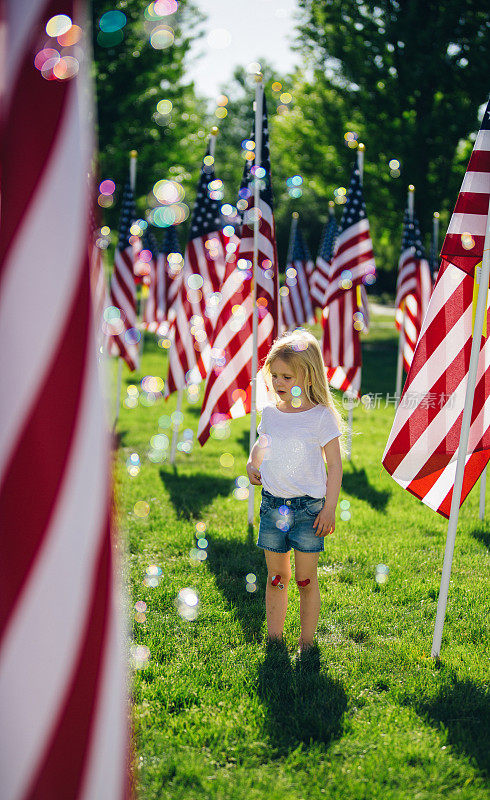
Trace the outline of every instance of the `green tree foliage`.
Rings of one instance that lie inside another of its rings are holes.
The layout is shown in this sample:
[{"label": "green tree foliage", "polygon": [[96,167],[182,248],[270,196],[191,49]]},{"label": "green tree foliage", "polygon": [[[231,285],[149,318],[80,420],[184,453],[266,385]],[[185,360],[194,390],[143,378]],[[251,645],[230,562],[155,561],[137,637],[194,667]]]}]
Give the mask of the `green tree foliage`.
[{"label": "green tree foliage", "polygon": [[[202,16],[192,2],[181,0],[177,13],[160,21],[173,27],[175,34],[174,44],[167,49],[154,49],[149,42],[149,33],[153,25],[145,18],[146,0],[120,0],[116,5],[108,0],[95,0],[92,4],[93,16],[94,58],[101,177],[112,177],[118,188],[118,200],[128,176],[129,152],[134,148],[138,153],[138,169],[136,193],[138,211],[143,217],[147,206],[147,196],[156,181],[163,178],[179,179],[186,190],[194,187],[197,180],[207,131],[203,128],[203,118],[206,113],[204,101],[196,97],[193,84],[186,80],[186,63],[193,40],[198,36]],[[103,47],[99,42],[99,22],[102,14],[115,8],[127,16],[123,42],[112,47]],[[171,114],[157,122],[156,105],[163,98],[174,104]],[[111,225],[116,225],[119,212],[118,202],[105,216]]]},{"label": "green tree foliage", "polygon": [[[366,144],[366,192],[370,217],[373,221],[378,248],[386,261],[394,261],[401,218],[409,182],[416,186],[416,206],[424,231],[429,229],[432,212],[437,209],[443,210],[442,220],[447,220],[455,201],[469,152],[467,137],[478,128],[478,109],[488,96],[488,85],[482,77],[487,74],[490,32],[487,4],[480,1],[432,0],[298,0],[302,14],[300,41],[314,74],[313,90],[327,125],[317,130],[320,139],[331,135],[329,90],[353,121]],[[395,157],[401,164],[400,178],[392,178],[387,164]]]}]

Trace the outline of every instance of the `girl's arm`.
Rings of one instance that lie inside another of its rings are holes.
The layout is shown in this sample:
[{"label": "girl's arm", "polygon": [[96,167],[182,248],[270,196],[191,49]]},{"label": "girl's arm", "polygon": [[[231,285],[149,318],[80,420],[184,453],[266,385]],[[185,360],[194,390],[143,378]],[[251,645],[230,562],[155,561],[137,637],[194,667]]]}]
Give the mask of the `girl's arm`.
[{"label": "girl's arm", "polygon": [[251,484],[256,485],[261,485],[260,466],[263,459],[263,454],[259,445],[258,439],[252,448],[246,467],[248,476]]},{"label": "girl's arm", "polygon": [[315,535],[324,537],[329,534],[334,532],[335,528],[335,513],[341,486],[342,476],[343,472],[339,442],[339,438],[333,438],[323,449],[327,464],[328,475],[325,504],[315,520],[314,525],[317,529]]}]

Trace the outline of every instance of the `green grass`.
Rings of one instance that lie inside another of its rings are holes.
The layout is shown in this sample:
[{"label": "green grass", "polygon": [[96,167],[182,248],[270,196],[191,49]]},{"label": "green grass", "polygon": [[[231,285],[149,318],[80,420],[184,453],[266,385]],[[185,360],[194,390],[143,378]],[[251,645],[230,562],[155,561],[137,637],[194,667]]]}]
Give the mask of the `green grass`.
[{"label": "green grass", "polygon": [[[143,599],[149,607],[145,623],[133,622],[132,639],[151,650],[147,667],[135,671],[133,687],[137,774],[140,800],[229,800],[296,800],[327,797],[341,800],[421,798],[487,799],[489,766],[488,581],[490,525],[478,521],[478,487],[466,501],[460,515],[440,662],[433,662],[430,652],[447,523],[402,489],[381,469],[380,460],[394,416],[393,406],[354,410],[353,461],[345,464],[341,498],[350,501],[351,520],[337,523],[335,535],[327,539],[319,570],[323,606],[318,631],[321,665],[319,673],[299,671],[287,654],[268,652],[265,646],[264,560],[248,531],[246,502],[234,498],[235,478],[244,474],[248,451],[248,418],[232,422],[230,439],[209,441],[202,450],[197,443],[190,454],[178,453],[175,467],[148,461],[149,439],[159,431],[159,418],[175,409],[175,397],[148,407],[121,408],[116,473],[121,530],[127,537],[129,556],[127,575],[132,604]],[[364,349],[363,392],[393,392],[397,343],[385,317],[376,318]],[[123,390],[146,374],[166,376],[166,357],[148,338],[139,376],[123,373]],[[192,587],[200,594],[199,617],[194,621],[183,620],[176,611],[175,599],[181,587]],[[285,634],[290,655],[294,652],[299,630],[298,590],[292,583]],[[209,556],[199,567],[189,561],[197,521],[205,522]],[[158,564],[164,575],[154,589],[142,583],[149,564]],[[185,403],[183,428],[197,429],[199,406]],[[131,479],[125,461],[133,451],[141,456],[141,472]],[[390,566],[389,581],[381,586],[374,581],[375,565],[381,562]],[[138,518],[132,509],[139,499],[151,506],[147,518]],[[245,590],[245,574],[255,572],[258,589],[253,595]],[[218,460],[224,451],[234,456],[234,467],[225,469]]]}]

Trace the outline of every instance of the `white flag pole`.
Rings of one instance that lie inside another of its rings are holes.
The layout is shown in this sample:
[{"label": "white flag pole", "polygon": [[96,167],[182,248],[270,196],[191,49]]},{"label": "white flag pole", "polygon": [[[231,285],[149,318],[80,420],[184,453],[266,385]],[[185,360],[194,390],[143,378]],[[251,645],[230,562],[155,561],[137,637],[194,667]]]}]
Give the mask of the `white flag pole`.
[{"label": "white flag pole", "polygon": [[[256,284],[258,271],[258,244],[260,219],[258,215],[260,195],[260,179],[255,173],[254,180],[254,215],[253,260],[252,298],[253,316],[252,360],[251,375],[251,402],[250,425],[250,437],[249,442],[251,450],[256,440],[257,433],[256,428],[256,379],[258,360],[258,313],[256,300],[257,292]],[[262,129],[263,103],[263,92],[262,75],[259,71],[255,77],[256,82],[255,105],[255,154],[254,167],[261,167]],[[248,509],[248,523],[252,527],[254,515],[254,485],[250,484],[249,488]]]},{"label": "white flag pole", "polygon": [[435,258],[438,259],[439,247],[439,225],[440,217],[439,212],[435,211],[433,215],[433,250]]},{"label": "white flag pole", "polygon": [[[406,299],[403,302],[403,314],[399,336],[397,366],[395,394],[395,411],[398,407],[401,395],[402,380],[403,374],[403,355],[405,344],[405,337],[404,333],[405,329],[406,307]],[[414,195],[415,187],[411,183],[408,188],[408,206],[409,218],[413,223],[414,211]]]},{"label": "white flag pole", "polygon": [[[116,388],[116,402],[115,406],[114,431],[118,421],[120,408],[121,396],[122,374],[122,358],[120,355],[118,361],[117,381]],[[137,150],[130,150],[129,175],[129,179],[130,187],[134,195],[136,179],[137,159]]]},{"label": "white flag pole", "polygon": [[[348,405],[348,423],[347,432],[346,455],[347,462],[351,460],[352,450],[353,420],[353,409],[354,403],[352,397],[351,401]],[[364,163],[365,145],[361,142],[358,147],[357,156],[357,165],[359,170],[361,187],[363,183],[363,173]]]},{"label": "white flag pole", "polygon": [[[170,454],[169,463],[173,465],[175,461],[179,426],[178,424],[172,424],[172,436]],[[213,126],[209,138],[209,155],[214,159],[216,143],[216,138],[219,131],[217,126]],[[183,401],[184,388],[178,389],[177,398],[176,412],[181,412]]]},{"label": "white flag pole", "polygon": [[457,460],[456,470],[442,572],[431,655],[436,659],[440,652],[452,562],[459,512],[470,427],[484,319],[487,312],[487,304],[490,268],[490,215],[487,211],[487,219],[482,264],[481,268],[476,268],[475,278],[478,285],[478,294],[473,332],[471,352]]},{"label": "white flag pole", "polygon": [[297,226],[298,224],[299,213],[296,211],[292,212],[289,242],[287,257],[287,264],[292,263],[292,257]]}]

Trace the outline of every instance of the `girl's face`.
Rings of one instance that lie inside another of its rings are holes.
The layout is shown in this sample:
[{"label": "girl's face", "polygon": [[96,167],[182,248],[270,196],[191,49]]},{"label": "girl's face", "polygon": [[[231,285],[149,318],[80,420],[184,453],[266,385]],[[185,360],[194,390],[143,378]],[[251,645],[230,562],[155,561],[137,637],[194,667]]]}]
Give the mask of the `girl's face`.
[{"label": "girl's face", "polygon": [[[305,397],[304,374],[295,375],[294,370],[284,361],[277,356],[270,364],[271,377],[273,389],[282,401],[288,404],[299,399],[304,401]],[[292,395],[291,391],[294,387],[298,387],[302,391],[298,392],[296,389]]]}]

